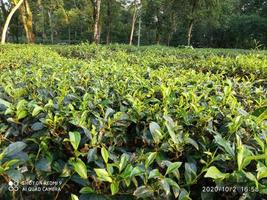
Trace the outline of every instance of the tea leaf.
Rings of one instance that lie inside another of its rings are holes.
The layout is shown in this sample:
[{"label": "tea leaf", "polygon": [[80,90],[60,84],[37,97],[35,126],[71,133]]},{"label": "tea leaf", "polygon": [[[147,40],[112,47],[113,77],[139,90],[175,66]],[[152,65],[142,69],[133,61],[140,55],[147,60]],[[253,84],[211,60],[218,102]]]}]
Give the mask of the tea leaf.
[{"label": "tea leaf", "polygon": [[76,150],[77,150],[81,140],[81,136],[79,132],[69,132],[69,135],[70,141],[75,151]]}]

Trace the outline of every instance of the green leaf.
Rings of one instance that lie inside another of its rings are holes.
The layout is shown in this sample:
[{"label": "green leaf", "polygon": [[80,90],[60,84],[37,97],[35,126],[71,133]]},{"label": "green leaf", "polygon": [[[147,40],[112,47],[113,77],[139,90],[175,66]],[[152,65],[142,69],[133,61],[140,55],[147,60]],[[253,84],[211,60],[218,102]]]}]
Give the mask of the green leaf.
[{"label": "green leaf", "polygon": [[114,167],[113,169],[114,166],[118,167],[117,163],[109,164],[107,162],[106,169],[110,175],[112,175],[114,171]]},{"label": "green leaf", "polygon": [[17,159],[14,159],[6,161],[4,164],[2,164],[3,167],[8,169],[12,166],[18,163],[20,161]]},{"label": "green leaf", "polygon": [[199,150],[199,147],[196,141],[191,138],[188,138],[188,143],[192,145],[198,150]]},{"label": "green leaf", "polygon": [[42,123],[41,122],[37,122],[35,123],[31,126],[31,128],[32,130],[37,131],[42,130],[44,127]]},{"label": "green leaf", "polygon": [[9,107],[13,106],[12,105],[11,103],[4,100],[0,98],[0,104],[1,104],[8,108]]},{"label": "green leaf", "polygon": [[17,103],[16,109],[18,110],[22,110],[25,109],[28,102],[24,99],[23,99],[21,100]]},{"label": "green leaf", "polygon": [[267,165],[266,167],[263,163],[259,162],[258,161],[257,168],[257,180],[259,180],[263,178],[267,178]]},{"label": "green leaf", "polygon": [[81,137],[80,133],[76,131],[74,132],[69,132],[69,135],[70,141],[75,151],[76,150],[77,150],[80,143]]},{"label": "green leaf", "polygon": [[175,162],[169,165],[165,174],[166,175],[170,173],[171,173],[179,168],[182,164],[182,162]]},{"label": "green leaf", "polygon": [[190,199],[189,194],[185,189],[181,189],[178,200],[191,200],[191,197]]},{"label": "green leaf", "polygon": [[259,183],[258,182],[255,176],[250,172],[246,172],[245,174],[247,178],[254,182],[257,188],[258,188]]},{"label": "green leaf", "polygon": [[83,161],[81,159],[77,158],[76,160],[72,159],[70,162],[74,168],[75,172],[77,172],[81,178],[85,179],[89,178],[87,176],[87,168]]},{"label": "green leaf", "polygon": [[97,168],[94,169],[94,170],[99,178],[105,181],[112,183],[112,179],[108,173],[105,169]]},{"label": "green leaf", "polygon": [[209,167],[204,177],[207,178],[211,178],[217,180],[215,179],[220,179],[222,180],[226,178],[226,176],[227,178],[229,174],[227,173],[223,173],[214,166],[210,166],[212,167]]},{"label": "green leaf", "polygon": [[148,179],[155,178],[157,178],[161,176],[161,174],[158,169],[153,169],[155,170],[150,171]]},{"label": "green leaf", "polygon": [[35,168],[36,166],[36,169],[41,171],[50,172],[51,170],[51,162],[47,161],[49,160],[45,158],[43,158],[37,162]]},{"label": "green leaf", "polygon": [[16,110],[16,115],[18,120],[25,118],[27,115],[28,114],[27,111],[26,107],[28,102],[24,99],[23,99],[19,101],[16,107],[17,111]]},{"label": "green leaf", "polygon": [[179,142],[176,135],[173,130],[171,126],[167,123],[164,124],[166,125],[169,135],[170,135],[172,140],[174,143],[174,144],[178,144]]},{"label": "green leaf", "polygon": [[108,163],[109,154],[106,148],[104,147],[102,147],[101,150],[101,154],[103,159],[105,163]]},{"label": "green leaf", "polygon": [[236,143],[237,149],[237,159],[238,169],[239,171],[243,169],[255,158],[256,158],[256,156],[252,156],[253,154],[250,150],[243,145],[241,140],[239,136],[237,135],[236,134],[237,143],[236,141],[237,145]]},{"label": "green leaf", "polygon": [[240,138],[237,134],[236,136],[237,142],[237,159],[238,169],[239,171],[242,170],[242,165],[244,157],[244,150],[245,150]]},{"label": "green leaf", "polygon": [[214,136],[215,140],[215,142],[221,146],[230,156],[231,154],[231,157],[235,157],[235,151],[233,147],[232,149],[230,142],[225,140],[225,138],[224,140],[220,134],[216,134],[218,135]]},{"label": "green leaf", "polygon": [[43,112],[43,108],[37,105],[36,105],[32,112],[32,116],[34,117],[38,115],[42,110]]},{"label": "green leaf", "polygon": [[184,172],[185,179],[187,184],[192,184],[193,181],[196,177],[196,165],[193,163],[185,163],[185,174]]},{"label": "green leaf", "polygon": [[147,168],[152,164],[155,159],[157,155],[157,153],[156,152],[152,152],[152,154],[151,152],[145,162],[145,168]]},{"label": "green leaf", "polygon": [[97,159],[97,148],[92,148],[94,149],[90,149],[88,152],[87,157],[87,161],[88,163],[94,161],[98,160]]},{"label": "green leaf", "polygon": [[263,122],[265,120],[267,120],[267,108],[261,115],[257,117],[256,122],[259,124]]},{"label": "green leaf", "polygon": [[[12,170],[8,170],[6,173],[11,179],[15,181],[19,181],[23,179],[23,176],[21,172],[17,170],[11,169]],[[0,173],[1,175],[1,171]]]},{"label": "green leaf", "polygon": [[1,165],[0,168],[0,175],[5,172],[5,170]]},{"label": "green leaf", "polygon": [[91,187],[87,186],[85,187],[84,187],[79,191],[81,194],[94,193],[95,192]]},{"label": "green leaf", "polygon": [[63,169],[61,174],[60,177],[67,177],[71,176],[71,170],[68,166],[67,164],[66,164]]},{"label": "green leaf", "polygon": [[254,136],[254,137],[258,144],[261,148],[262,151],[266,150],[265,149],[265,145],[263,141],[257,136]]},{"label": "green leaf", "polygon": [[121,172],[126,166],[130,157],[129,156],[129,155],[124,153],[121,157],[120,163],[119,166],[119,172]]},{"label": "green leaf", "polygon": [[16,114],[18,120],[20,120],[26,117],[28,113],[27,112],[26,110],[19,110],[21,111],[17,111]]},{"label": "green leaf", "polygon": [[107,120],[109,116],[113,114],[115,111],[111,108],[107,108],[104,119]]},{"label": "green leaf", "polygon": [[164,137],[162,136],[160,127],[156,122],[152,122],[149,124],[149,128],[153,138],[156,144],[159,144],[161,139]]},{"label": "green leaf", "polygon": [[173,128],[175,125],[175,124],[173,120],[170,116],[166,115],[164,115],[163,118],[165,119],[166,123],[168,123],[169,126]]},{"label": "green leaf", "polygon": [[171,186],[178,189],[180,188],[178,184],[173,180],[170,178],[165,178],[166,182]]},{"label": "green leaf", "polygon": [[130,177],[137,176],[144,173],[144,172],[140,167],[136,166],[136,168],[135,166],[131,172]]},{"label": "green leaf", "polygon": [[119,189],[119,182],[112,182],[110,186],[111,191],[112,195],[116,195],[114,194],[118,193]]},{"label": "green leaf", "polygon": [[143,198],[141,199],[152,197],[154,194],[154,190],[152,188],[145,186],[140,186],[142,187],[139,187],[134,191],[133,195],[137,197],[138,198]]},{"label": "green leaf", "polygon": [[16,143],[11,143],[5,150],[5,155],[8,157],[12,156],[22,151],[27,145],[23,142],[14,142]]},{"label": "green leaf", "polygon": [[129,163],[121,174],[120,176],[124,179],[129,178],[130,177],[133,170],[133,168]]},{"label": "green leaf", "polygon": [[167,196],[170,194],[170,186],[166,180],[165,178],[161,180],[160,183],[165,192]]},{"label": "green leaf", "polygon": [[71,194],[71,200],[79,200],[78,196],[74,195],[76,194]]},{"label": "green leaf", "polygon": [[[267,111],[267,106],[263,106],[265,107],[261,107],[255,110],[252,114],[253,115],[258,117],[263,113],[266,111]],[[1,100],[0,102],[1,104]]]}]

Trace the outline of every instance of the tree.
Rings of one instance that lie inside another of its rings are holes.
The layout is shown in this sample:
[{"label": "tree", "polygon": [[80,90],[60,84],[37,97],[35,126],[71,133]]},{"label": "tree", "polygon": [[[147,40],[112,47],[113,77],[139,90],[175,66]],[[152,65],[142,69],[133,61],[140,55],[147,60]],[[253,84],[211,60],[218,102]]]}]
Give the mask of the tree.
[{"label": "tree", "polygon": [[111,7],[112,9],[113,0],[107,0],[107,15],[108,25],[108,29],[106,39],[106,44],[109,44],[111,39],[111,35],[112,21],[112,14]]},{"label": "tree", "polygon": [[9,14],[7,18],[2,32],[1,43],[1,44],[5,44],[7,32],[9,25],[13,15],[14,15],[14,14],[19,8],[22,4],[24,0],[19,0],[19,2],[13,7],[15,8],[12,8],[10,13]]},{"label": "tree", "polygon": [[99,44],[100,40],[100,31],[101,33],[100,26],[100,16],[101,4],[101,0],[91,0],[93,7],[93,12],[94,26],[94,30],[93,41],[97,44]]},{"label": "tree", "polygon": [[188,36],[187,45],[190,46],[191,44],[192,32],[195,21],[203,9],[209,9],[214,8],[217,3],[218,3],[217,0],[190,0],[190,4],[191,8],[189,12],[189,22],[188,31],[187,38]]},{"label": "tree", "polygon": [[0,0],[0,8],[1,8],[0,12],[1,10],[0,15],[0,33],[2,33],[2,26],[3,28],[2,24],[6,23],[5,22],[6,17],[7,19],[8,13],[8,12],[6,8],[6,5],[3,0]]},{"label": "tree", "polygon": [[[26,42],[31,43],[35,41],[45,43],[49,42],[51,43],[62,42],[76,43],[88,41],[90,35],[90,40],[98,44],[102,38],[108,44],[112,42],[133,44],[136,35],[140,44],[140,37],[142,34],[142,44],[148,45],[153,44],[158,44],[171,46],[175,46],[183,44],[191,45],[194,40],[193,46],[202,47],[252,48],[258,44],[267,47],[266,27],[267,15],[267,0],[190,0],[186,1],[180,0],[76,0],[24,0],[18,10],[13,16],[6,30],[6,34],[8,33],[10,42]],[[1,32],[11,10],[20,0],[0,0],[0,32]],[[26,37],[21,37],[25,32]]]},{"label": "tree", "polygon": [[24,28],[24,30],[26,34],[27,42],[30,43],[34,43],[35,41],[35,36],[33,32],[33,23],[32,14],[28,0],[24,0],[24,2],[20,8],[19,10],[20,12],[20,18]]},{"label": "tree", "polygon": [[133,3],[133,12],[131,24],[131,31],[130,35],[129,44],[132,45],[134,32],[135,30],[135,26],[138,15],[138,11],[140,10],[141,4],[141,0],[137,1],[139,0],[134,0]]}]

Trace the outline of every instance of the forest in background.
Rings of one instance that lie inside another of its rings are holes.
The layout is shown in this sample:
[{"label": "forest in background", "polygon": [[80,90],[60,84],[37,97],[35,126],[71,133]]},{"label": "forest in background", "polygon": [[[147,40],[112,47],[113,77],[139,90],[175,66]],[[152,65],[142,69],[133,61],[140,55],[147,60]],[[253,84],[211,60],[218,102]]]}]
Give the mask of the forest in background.
[{"label": "forest in background", "polygon": [[[9,26],[7,37],[7,42],[24,43],[39,43],[50,44],[61,43],[72,44],[84,42],[92,42],[104,44],[117,43],[148,45],[156,44],[172,46],[189,45],[196,47],[229,48],[265,48],[267,45],[267,1],[263,0],[226,0],[222,1],[216,0],[107,0],[24,0],[18,11],[14,15]],[[18,3],[18,0],[0,0],[0,32],[2,32],[5,21],[12,8]]]}]

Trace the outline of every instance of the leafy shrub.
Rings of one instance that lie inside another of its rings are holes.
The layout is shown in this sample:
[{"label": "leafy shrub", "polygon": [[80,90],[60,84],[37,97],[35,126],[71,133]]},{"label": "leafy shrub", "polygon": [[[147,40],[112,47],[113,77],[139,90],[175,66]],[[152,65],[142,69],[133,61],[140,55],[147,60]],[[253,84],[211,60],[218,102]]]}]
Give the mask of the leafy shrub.
[{"label": "leafy shrub", "polygon": [[[248,199],[262,197],[267,194],[267,183],[266,80],[267,56],[265,51],[212,50],[208,49],[180,49],[161,47],[144,47],[140,48],[115,45],[108,47],[83,44],[79,46],[31,46],[9,45],[0,48],[1,57],[0,94],[0,154],[1,198],[9,198],[9,194],[17,197],[21,195],[31,198],[32,193],[19,190],[17,193],[8,193],[8,181],[39,180],[59,181],[61,191],[49,193],[50,197],[79,199],[94,198],[136,198],[159,199],[163,198],[176,199],[190,199],[235,198],[243,196]],[[205,187],[216,187],[221,189],[217,193],[204,191]],[[226,187],[237,188],[237,192],[222,191]],[[49,195],[46,193],[38,193],[37,195]]]}]

